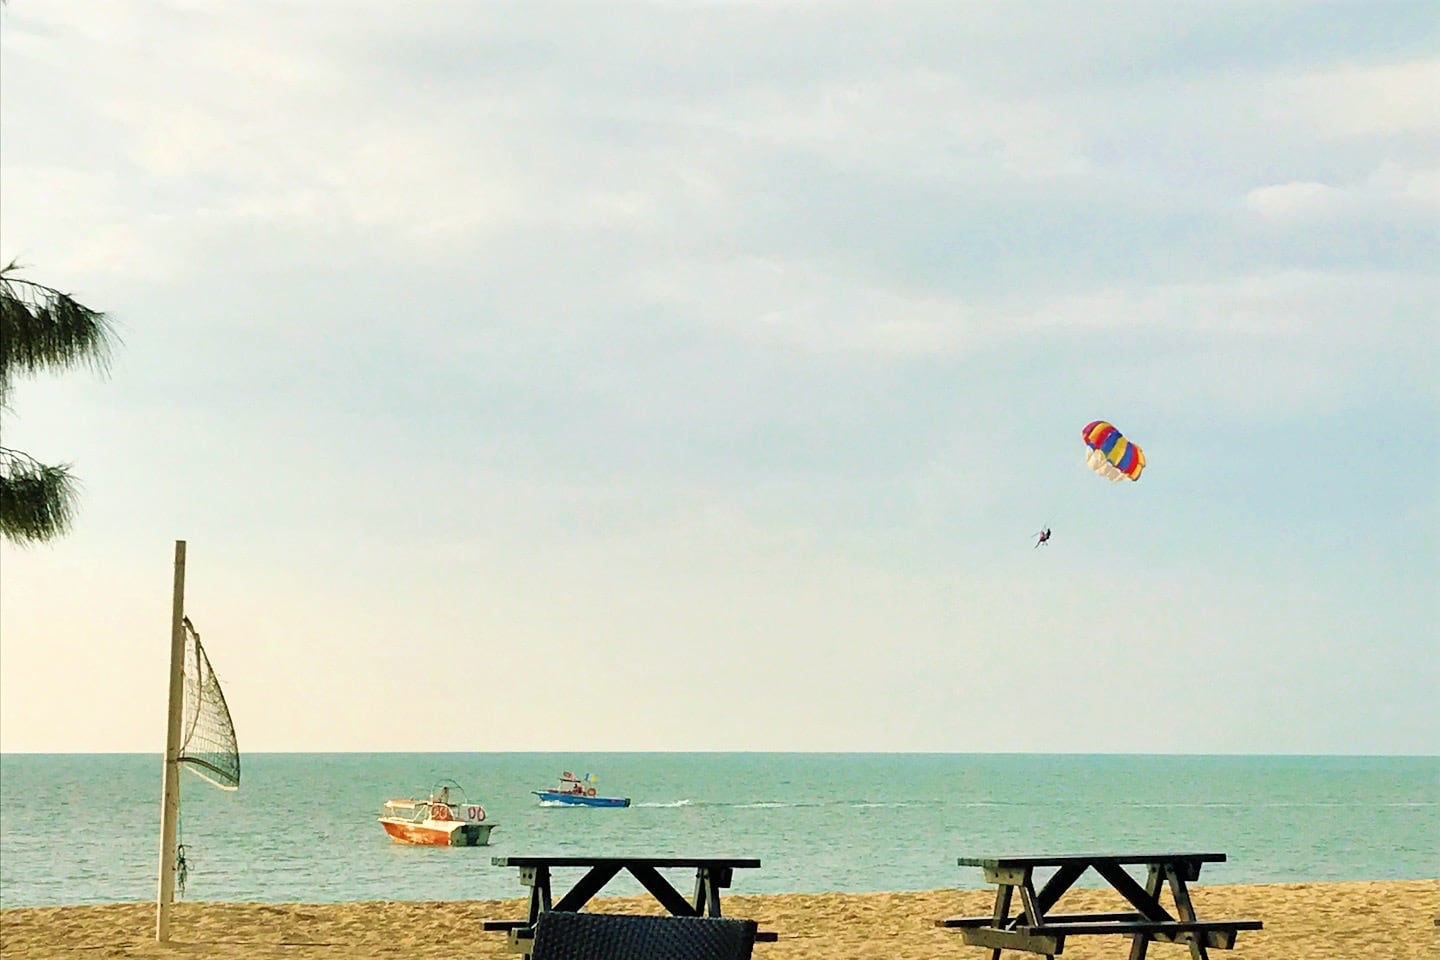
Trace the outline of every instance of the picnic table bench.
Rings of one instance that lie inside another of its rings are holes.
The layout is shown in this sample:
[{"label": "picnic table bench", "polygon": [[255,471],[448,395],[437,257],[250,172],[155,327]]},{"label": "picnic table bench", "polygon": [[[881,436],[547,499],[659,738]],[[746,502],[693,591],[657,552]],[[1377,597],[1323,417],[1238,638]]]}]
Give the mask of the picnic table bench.
[{"label": "picnic table bench", "polygon": [[[494,866],[518,868],[520,882],[530,888],[528,912],[526,918],[483,920],[482,929],[508,932],[512,948],[528,956],[534,935],[534,926],[540,915],[547,911],[579,911],[613,879],[623,871],[638,881],[672,916],[721,917],[720,891],[731,886],[734,869],[761,867],[760,859],[715,857],[666,857],[506,856],[491,858]],[[557,901],[552,894],[552,870],[556,868],[582,868],[586,871]],[[695,885],[692,897],[686,898],[660,871],[669,868],[694,868]],[[774,931],[757,931],[756,942],[774,942],[778,938]]]},{"label": "picnic table bench", "polygon": [[[1186,883],[1198,879],[1202,864],[1226,861],[1224,853],[1164,853],[1160,854],[1085,854],[959,858],[958,865],[982,867],[986,881],[997,885],[995,908],[992,916],[947,918],[936,921],[937,926],[958,929],[967,944],[990,948],[992,960],[999,960],[1002,950],[1027,951],[1053,957],[1062,953],[1066,936],[1121,934],[1131,938],[1130,960],[1144,960],[1150,941],[1188,944],[1193,960],[1208,960],[1207,948],[1232,949],[1239,931],[1263,928],[1259,920],[1200,920],[1196,915]],[[1114,912],[1057,914],[1049,911],[1083,874],[1092,869],[1134,909]],[[1034,885],[1034,870],[1056,870],[1037,892]],[[1148,878],[1143,886],[1127,872],[1126,867],[1145,866]],[[1161,904],[1159,895],[1167,885],[1174,901],[1175,916]],[[1010,911],[1015,894],[1019,892],[1020,910],[1013,918]]]}]

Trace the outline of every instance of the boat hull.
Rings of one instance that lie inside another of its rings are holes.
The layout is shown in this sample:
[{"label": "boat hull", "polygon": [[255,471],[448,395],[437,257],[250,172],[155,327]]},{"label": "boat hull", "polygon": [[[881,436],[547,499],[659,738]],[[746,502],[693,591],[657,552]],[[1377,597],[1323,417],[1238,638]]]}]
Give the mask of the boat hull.
[{"label": "boat hull", "polygon": [[489,823],[426,821],[417,822],[400,818],[381,817],[380,823],[390,837],[397,842],[418,845],[447,846],[487,846],[494,824]]},{"label": "boat hull", "polygon": [[593,796],[555,791],[532,791],[542,802],[591,807],[629,807],[631,798],[617,798]]}]

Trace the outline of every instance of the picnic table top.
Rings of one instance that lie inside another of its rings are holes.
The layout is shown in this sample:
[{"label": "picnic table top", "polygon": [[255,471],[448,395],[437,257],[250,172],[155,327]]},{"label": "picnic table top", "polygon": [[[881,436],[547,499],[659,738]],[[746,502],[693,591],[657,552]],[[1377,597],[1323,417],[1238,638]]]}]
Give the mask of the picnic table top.
[{"label": "picnic table top", "polygon": [[631,865],[639,865],[658,868],[673,867],[703,867],[758,868],[762,865],[758,858],[716,857],[587,856],[540,856],[502,856],[492,857],[492,864],[496,866],[521,867],[535,866],[558,867],[585,867],[606,866],[625,867]]},{"label": "picnic table top", "polygon": [[1077,854],[1012,855],[993,857],[958,857],[958,865],[991,868],[1039,867],[1059,867],[1074,865],[1102,863],[1124,865],[1175,863],[1217,863],[1226,861],[1226,854],[1211,852],[1205,853],[1171,852],[1173,853],[1125,854],[1103,853]]}]

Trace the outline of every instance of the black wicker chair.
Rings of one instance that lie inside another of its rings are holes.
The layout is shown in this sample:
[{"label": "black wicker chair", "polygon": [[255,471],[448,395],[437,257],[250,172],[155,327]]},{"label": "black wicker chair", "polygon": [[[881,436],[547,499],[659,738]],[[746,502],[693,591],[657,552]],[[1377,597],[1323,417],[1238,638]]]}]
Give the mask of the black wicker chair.
[{"label": "black wicker chair", "polygon": [[535,925],[530,960],[751,960],[757,929],[756,921],[721,917],[643,916],[563,911],[547,911],[540,914]]}]

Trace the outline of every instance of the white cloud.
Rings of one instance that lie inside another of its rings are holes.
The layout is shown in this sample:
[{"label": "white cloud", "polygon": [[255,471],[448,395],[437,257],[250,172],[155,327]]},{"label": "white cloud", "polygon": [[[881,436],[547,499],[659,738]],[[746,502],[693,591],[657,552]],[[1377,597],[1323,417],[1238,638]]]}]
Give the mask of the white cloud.
[{"label": "white cloud", "polygon": [[935,68],[918,68],[856,82],[809,87],[748,89],[681,113],[691,125],[725,132],[736,144],[759,145],[814,152],[845,169],[873,172],[901,179],[974,186],[978,180],[1040,181],[1076,177],[1092,172],[1074,116],[1037,97],[998,98],[978,90],[962,76]]},{"label": "white cloud", "polygon": [[1406,178],[1402,189],[1404,196],[1426,206],[1440,208],[1440,166],[1434,166],[1427,169],[1416,171]]},{"label": "white cloud", "polygon": [[1294,181],[1255,188],[1246,194],[1243,202],[1248,209],[1271,221],[1303,221],[1340,216],[1359,216],[1405,218],[1428,207],[1440,213],[1440,166],[1417,168],[1387,160],[1361,179],[1346,184],[1334,185],[1310,181]]},{"label": "white cloud", "polygon": [[1334,137],[1381,137],[1411,134],[1440,135],[1440,59],[1428,58],[1398,63],[1346,67],[1314,71],[1285,82],[1278,88],[1287,108],[1297,110],[1319,130]]},{"label": "white cloud", "polygon": [[978,347],[993,339],[999,330],[980,307],[957,299],[909,294],[847,274],[825,262],[783,262],[749,257],[708,263],[663,261],[634,274],[634,293],[736,337],[809,352],[867,355],[892,358],[952,352]]},{"label": "white cloud", "polygon": [[1277,218],[1314,215],[1324,213],[1333,208],[1335,189],[1323,183],[1296,181],[1257,188],[1246,194],[1245,201],[1247,206],[1266,217]]}]

